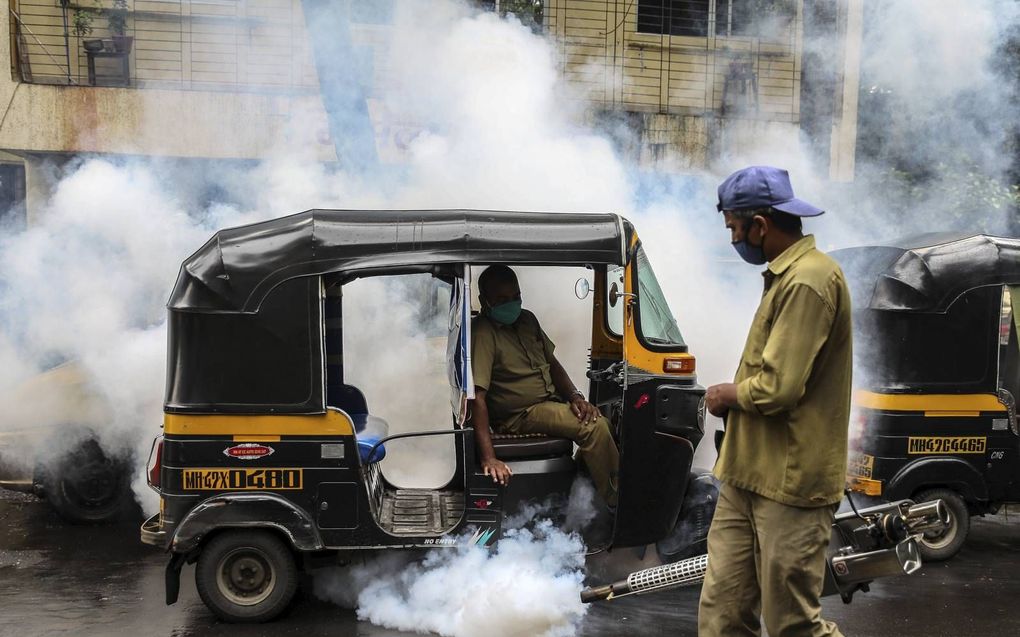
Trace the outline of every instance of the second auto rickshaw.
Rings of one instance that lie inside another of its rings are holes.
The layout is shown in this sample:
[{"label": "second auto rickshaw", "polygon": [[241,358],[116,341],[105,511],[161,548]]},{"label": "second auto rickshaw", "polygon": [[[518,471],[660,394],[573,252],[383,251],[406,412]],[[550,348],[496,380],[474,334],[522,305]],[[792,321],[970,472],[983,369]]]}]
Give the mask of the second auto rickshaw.
[{"label": "second auto rickshaw", "polygon": [[924,534],[920,553],[929,560],[948,559],[960,549],[968,533],[970,516],[996,512],[1004,503],[1020,501],[1020,449],[1015,398],[1020,390],[1020,355],[1015,308],[1020,299],[1020,240],[982,235],[927,234],[880,245],[851,248],[833,253],[847,272],[854,299],[858,386],[853,400],[859,432],[853,442],[848,480],[856,492],[889,500],[908,498],[921,502],[940,499],[946,503],[951,518],[945,530]]}]

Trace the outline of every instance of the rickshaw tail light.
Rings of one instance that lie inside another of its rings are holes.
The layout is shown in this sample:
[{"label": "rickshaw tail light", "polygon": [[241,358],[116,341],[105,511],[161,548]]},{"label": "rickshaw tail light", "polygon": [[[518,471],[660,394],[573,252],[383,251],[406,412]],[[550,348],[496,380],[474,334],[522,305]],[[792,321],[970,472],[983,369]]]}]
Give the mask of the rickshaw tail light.
[{"label": "rickshaw tail light", "polygon": [[152,488],[158,491],[161,486],[160,473],[161,475],[161,460],[163,444],[163,437],[159,436],[154,441],[152,450],[150,452],[147,475],[148,481],[148,485]]},{"label": "rickshaw tail light", "polygon": [[685,358],[668,358],[664,360],[663,367],[664,373],[694,373],[696,368],[696,363],[695,358],[691,357]]}]

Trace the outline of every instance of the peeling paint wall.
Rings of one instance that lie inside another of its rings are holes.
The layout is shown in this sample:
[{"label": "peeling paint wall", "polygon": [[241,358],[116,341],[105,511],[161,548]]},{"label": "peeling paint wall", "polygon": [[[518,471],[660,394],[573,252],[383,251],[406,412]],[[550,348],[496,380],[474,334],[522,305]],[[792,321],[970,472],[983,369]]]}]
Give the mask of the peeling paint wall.
[{"label": "peeling paint wall", "polygon": [[[154,88],[121,88],[27,83],[14,76],[0,80],[0,151],[46,153],[108,153],[187,157],[252,159],[266,156],[270,149],[281,150],[289,144],[302,144],[303,151],[324,162],[336,160],[326,116],[316,88],[273,92],[253,90],[259,87],[243,83],[217,89]],[[0,43],[0,53],[11,59],[13,37]],[[11,31],[12,16],[9,12],[0,17],[0,26]],[[300,130],[294,130],[293,123],[300,122]]]}]

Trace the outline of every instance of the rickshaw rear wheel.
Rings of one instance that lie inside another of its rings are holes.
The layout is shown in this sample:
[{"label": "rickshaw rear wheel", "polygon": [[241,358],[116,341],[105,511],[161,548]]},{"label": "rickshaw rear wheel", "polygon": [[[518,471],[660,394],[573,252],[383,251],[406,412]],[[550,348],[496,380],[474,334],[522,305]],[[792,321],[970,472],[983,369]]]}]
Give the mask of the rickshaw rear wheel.
[{"label": "rickshaw rear wheel", "polygon": [[201,552],[196,569],[196,586],[200,596],[207,607],[223,620],[236,623],[257,623],[270,621],[282,613],[291,602],[297,589],[298,575],[294,556],[288,547],[271,532],[256,530],[231,530],[215,536]]},{"label": "rickshaw rear wheel", "polygon": [[944,561],[954,556],[961,548],[969,532],[970,522],[970,516],[966,504],[961,496],[955,491],[945,488],[937,488],[920,492],[913,499],[918,503],[940,499],[944,501],[949,513],[949,523],[943,531],[923,534],[917,546],[924,561]]}]

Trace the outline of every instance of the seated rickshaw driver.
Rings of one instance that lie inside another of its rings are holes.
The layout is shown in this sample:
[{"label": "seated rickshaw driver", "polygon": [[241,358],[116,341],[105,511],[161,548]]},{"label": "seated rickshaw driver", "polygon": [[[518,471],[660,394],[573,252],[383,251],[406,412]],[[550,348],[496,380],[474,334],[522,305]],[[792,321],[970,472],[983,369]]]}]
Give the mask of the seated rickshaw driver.
[{"label": "seated rickshaw driver", "polygon": [[541,328],[534,314],[521,308],[521,292],[515,273],[507,266],[494,264],[481,273],[478,284],[482,313],[472,321],[472,366],[476,396],[473,402],[473,427],[484,473],[500,484],[507,484],[512,474],[510,468],[496,457],[489,432],[514,434],[540,434],[571,439],[579,446],[578,455],[587,467],[596,487],[607,505],[615,507],[617,498],[616,487],[619,453],[609,429],[609,423],[575,386],[554,354],[554,345]]}]

